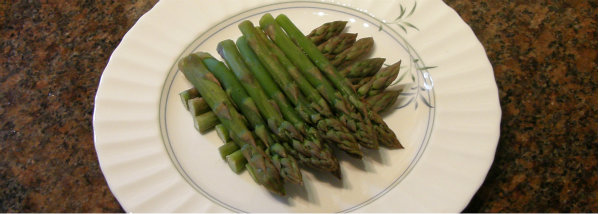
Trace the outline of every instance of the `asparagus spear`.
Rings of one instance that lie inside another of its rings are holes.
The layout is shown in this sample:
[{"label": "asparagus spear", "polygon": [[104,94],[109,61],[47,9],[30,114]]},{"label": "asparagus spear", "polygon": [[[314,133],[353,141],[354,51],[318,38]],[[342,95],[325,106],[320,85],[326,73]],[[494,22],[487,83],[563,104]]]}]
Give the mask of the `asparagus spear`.
[{"label": "asparagus spear", "polygon": [[[202,97],[196,97],[188,100],[188,103],[189,109],[188,109],[194,117],[211,111],[210,107],[209,106]],[[218,122],[211,122],[203,121],[203,119],[199,121],[205,128],[203,129],[208,130],[209,130],[213,128],[217,128]],[[243,116],[241,116],[242,121],[246,124],[248,124],[247,119]],[[207,120],[210,117],[206,117]]]},{"label": "asparagus spear", "polygon": [[188,103],[188,109],[194,117],[194,125],[201,133],[205,133],[208,130],[215,128],[221,140],[225,143],[218,148],[219,153],[222,159],[226,160],[231,168],[235,173],[239,173],[245,166],[247,162],[242,155],[230,155],[236,152],[241,154],[240,149],[236,144],[231,141],[228,131],[223,125],[219,123],[215,114],[210,109],[204,99],[199,96],[199,92],[194,88],[191,88],[180,93],[182,101]]},{"label": "asparagus spear", "polygon": [[333,37],[323,42],[322,44],[318,45],[318,49],[323,53],[321,54],[329,54],[334,57],[335,55],[339,54],[353,45],[356,40],[357,34],[347,33],[343,33],[341,34]]},{"label": "asparagus spear", "polygon": [[[237,41],[238,48],[243,56],[242,55],[243,60],[262,87],[269,97],[273,99],[276,102],[275,105],[279,106],[280,109],[291,109],[285,96],[274,82],[274,81],[268,72],[263,66],[258,59],[258,58],[249,46],[249,44],[243,35]],[[301,153],[291,153],[303,164],[315,168],[323,168],[317,166],[321,163],[315,159],[312,159],[306,156]],[[293,113],[289,111],[285,117],[290,118],[296,118]],[[291,90],[293,88],[285,87],[286,90]],[[288,150],[291,151],[292,147]],[[289,146],[286,143],[285,146]]]},{"label": "asparagus spear", "polygon": [[[298,88],[294,87],[286,87],[291,86],[295,83],[290,82],[287,84],[282,86],[288,94],[296,94],[297,96],[285,96],[271,78],[274,77],[278,78],[278,72],[272,73],[272,77],[270,75],[268,72],[257,59],[257,57],[251,50],[247,41],[243,35],[237,41],[237,45],[240,52],[243,56],[243,59],[247,66],[249,67],[255,78],[260,84],[263,89],[267,94],[270,98],[274,100],[279,108],[291,108],[286,101],[287,98],[291,99],[298,96],[299,92]],[[294,118],[294,114],[286,112],[290,115],[284,116],[290,118]],[[261,68],[257,70],[256,68]]]},{"label": "asparagus spear", "polygon": [[[323,113],[322,117],[312,117],[313,121],[306,120],[316,127],[323,138],[355,158],[362,158],[363,155],[360,149],[356,139],[348,128],[333,116],[331,112],[324,113],[321,109],[312,109],[311,106],[319,106],[314,103],[310,103],[299,94],[298,98],[290,101],[297,107],[297,111],[302,112],[308,112],[302,114],[313,115],[321,112]],[[300,89],[306,93],[312,94],[315,98],[314,100],[323,102],[325,105],[326,101],[320,95],[303,76],[291,61],[287,58],[282,50],[266,37],[266,35],[258,28],[256,28],[256,32],[261,39],[262,44],[266,44],[281,64],[287,68],[287,71],[299,85],[304,86]],[[294,81],[289,79],[287,80],[283,80],[282,82]],[[276,84],[274,83],[264,83],[267,84]]]},{"label": "asparagus spear", "polygon": [[347,23],[347,21],[334,21],[332,22],[326,23],[315,29],[311,31],[311,32],[307,37],[315,44],[320,44],[328,39],[341,33],[344,29]]},{"label": "asparagus spear", "polygon": [[387,109],[395,103],[401,91],[393,90],[386,90],[376,95],[367,97],[365,101],[370,109],[375,112],[381,112]]},{"label": "asparagus spear", "polygon": [[351,87],[349,82],[346,79],[339,75],[334,66],[322,55],[314,44],[307,38],[300,31],[283,13],[276,17],[276,20],[284,29],[287,33],[308,56],[335,86],[349,101],[357,109],[365,116],[370,119],[374,129],[379,137],[380,143],[389,148],[402,148],[402,146],[394,133],[387,125],[377,113],[367,109],[356,93]]},{"label": "asparagus spear", "polygon": [[[330,115],[326,114],[321,117],[312,117],[304,120],[307,122],[311,121],[310,123],[317,128],[323,139],[333,144],[353,157],[361,159],[363,155],[355,138],[351,132],[337,119]],[[252,73],[257,77],[261,85],[276,85],[275,81],[270,78],[267,70],[263,67],[255,53],[251,49],[245,37],[240,37],[237,41],[237,45],[245,62],[249,66]],[[317,110],[312,108],[309,102],[300,95],[291,102],[295,105],[298,112],[308,112],[302,114],[309,115],[313,115]],[[279,57],[272,57],[270,60],[280,59],[279,62],[291,63],[284,55],[280,49],[269,40],[262,38],[262,42],[266,43],[268,48]],[[285,98],[276,95],[281,94],[279,87],[273,87],[269,88],[265,88],[267,93],[272,97],[278,97],[278,102],[285,106],[291,106]],[[288,79],[286,80],[281,80],[278,82],[288,82],[293,80]],[[315,95],[321,97],[316,90]],[[302,75],[298,75],[298,78],[303,79]],[[272,70],[272,72],[282,72],[277,70]],[[256,30],[259,36],[261,31]],[[311,87],[307,81],[304,83]],[[287,67],[293,66],[286,64]]]},{"label": "asparagus spear", "polygon": [[376,95],[380,93],[392,83],[396,78],[400,69],[401,60],[400,61],[390,66],[386,67],[382,69],[378,72],[365,84],[361,86],[356,90],[358,94],[363,97]]},{"label": "asparagus spear", "polygon": [[[322,170],[333,171],[335,175],[339,173],[339,163],[326,144],[322,144],[319,139],[319,136],[314,128],[306,125],[293,109],[286,105],[279,105],[279,109],[288,121],[294,125],[299,132],[287,133],[272,131],[284,140],[289,140],[285,144],[289,149],[289,153],[294,154],[301,161],[310,160],[306,163]],[[250,96],[254,99],[260,111],[268,121],[268,124],[273,124],[286,122],[269,101],[268,97],[260,85],[252,75],[242,59],[233,41],[231,40],[226,40],[219,43],[217,48],[219,53],[225,60]],[[277,126],[269,126],[273,129]]]},{"label": "asparagus spear", "polygon": [[[277,59],[280,63],[286,70],[286,74],[285,72],[281,72],[277,79],[280,79],[283,84],[291,82],[296,82],[301,90],[311,101],[316,109],[316,112],[322,114],[327,117],[332,116],[332,113],[326,101],[320,96],[318,91],[310,85],[310,84],[300,73],[298,69],[285,55],[283,51],[279,49],[276,45],[269,40],[259,26],[258,28],[257,26],[255,32],[262,44],[265,44],[274,56],[271,58]],[[303,98],[302,93],[297,93],[297,97],[290,97],[291,102],[292,102],[297,106],[301,106],[300,103]]]},{"label": "asparagus spear", "polygon": [[200,115],[194,116],[193,120],[194,124],[194,126],[199,132],[203,134],[218,124],[218,118],[213,112],[209,111]]},{"label": "asparagus spear", "polygon": [[210,111],[210,109],[209,107],[203,98],[199,97],[194,97],[196,98],[189,99],[188,102],[188,109],[193,116],[196,116]]},{"label": "asparagus spear", "polygon": [[[219,124],[217,117],[214,113],[210,111],[209,107],[203,98],[199,97],[199,93],[194,87],[184,91],[179,94],[182,101],[194,117],[194,125],[196,129],[202,133],[214,127],[224,144],[217,148],[222,159],[229,161],[230,159],[229,165],[233,171],[237,173],[241,171],[247,161],[245,159],[242,155],[240,157],[236,156],[231,156],[232,158],[227,158],[227,156],[241,149],[234,143],[229,141],[231,140],[227,129],[221,124]],[[234,163],[244,163],[241,165],[230,165]],[[240,158],[244,160],[237,160]]]},{"label": "asparagus spear", "polygon": [[191,88],[179,93],[179,95],[183,104],[187,110],[189,109],[188,104],[188,100],[192,99],[193,98],[198,97],[199,95],[198,91],[194,88]]},{"label": "asparagus spear", "polygon": [[[318,69],[290,39],[281,29],[270,14],[266,14],[260,19],[260,24],[269,36],[300,69],[303,74],[311,84],[319,90],[321,95],[335,108],[340,119],[350,130],[354,132],[361,145],[367,148],[378,149],[378,143],[377,138],[372,129],[372,127],[366,117],[354,109],[339,92],[335,90]],[[317,48],[315,49],[321,54]]]},{"label": "asparagus spear", "polygon": [[233,108],[233,105],[227,97],[226,93],[221,87],[219,83],[213,75],[207,69],[198,56],[190,54],[177,63],[179,68],[185,76],[201,94],[216,114],[221,123],[230,131],[231,137],[234,141],[241,149],[245,158],[247,159],[249,165],[252,169],[256,180],[270,191],[281,195],[285,194],[283,183],[278,171],[269,158],[261,148],[257,146],[257,143],[251,133],[240,118],[240,114]]},{"label": "asparagus spear", "polygon": [[351,64],[357,60],[361,57],[366,55],[371,51],[373,47],[374,41],[372,37],[368,37],[366,38],[362,38],[358,40],[349,48],[340,53],[330,60],[333,66],[338,67],[345,67]]},{"label": "asparagus spear", "polygon": [[253,180],[257,183],[259,183],[257,179],[258,179],[256,175],[257,175],[256,169],[255,169],[249,164],[245,164],[245,169],[246,167],[247,171]]},{"label": "asparagus spear", "polygon": [[225,143],[230,141],[231,139],[228,130],[224,125],[220,124],[219,124],[215,126],[215,129],[220,139]]},{"label": "asparagus spear", "polygon": [[209,53],[201,52],[194,54],[203,60],[202,61],[208,69],[220,82],[225,90],[231,98],[232,103],[235,104],[249,123],[249,126],[253,128],[255,134],[267,145],[273,144],[274,139],[271,139],[269,133],[265,127],[265,123],[260,114],[253,99],[250,98],[242,87],[237,87],[238,82],[224,63],[215,59]]},{"label": "asparagus spear", "polygon": [[236,173],[239,173],[244,169],[246,162],[247,164],[247,160],[245,159],[241,150],[238,150],[226,156],[225,158],[228,164],[232,171]]},{"label": "asparagus spear", "polygon": [[370,77],[356,78],[351,79],[352,84],[352,88],[355,90],[356,90],[362,86],[368,83],[369,83],[372,78],[371,75]]},{"label": "asparagus spear", "polygon": [[348,66],[341,70],[339,70],[339,74],[345,77],[350,78],[359,78],[371,76],[375,74],[380,70],[385,60],[384,58],[368,58],[370,59],[361,60],[354,63],[349,66]]},{"label": "asparagus spear", "polygon": [[[244,167],[247,162],[240,152],[239,146],[232,142],[228,134],[228,130],[221,124],[219,124],[217,116],[211,111],[203,99],[204,98],[199,97],[199,92],[195,88],[191,88],[180,93],[183,102],[188,101],[189,111],[194,115],[194,126],[200,133],[204,133],[214,127],[222,141],[225,143],[218,148],[219,153],[222,159],[226,160],[231,168],[235,173],[239,173]],[[236,155],[226,157],[235,152],[238,152],[242,156]],[[207,109],[207,111],[202,111],[200,112],[193,109]],[[202,102],[193,102],[197,99],[201,99]],[[201,106],[203,107],[196,107]]]},{"label": "asparagus spear", "polygon": [[[260,112],[265,115],[271,130],[275,130],[279,136],[297,133],[293,126],[289,124],[284,125],[284,121],[266,117],[278,114],[278,118],[282,118],[278,112],[265,100],[255,100],[249,96],[239,81],[231,71],[227,68],[225,64],[217,60],[207,53],[198,53],[197,56],[199,56],[207,67],[218,79],[222,84],[230,93],[233,103],[234,101],[254,128],[254,133],[264,142],[267,147],[266,152],[271,158],[273,162],[280,172],[282,177],[287,180],[298,184],[302,183],[302,175],[294,158],[287,155],[285,149],[279,146],[278,149],[269,149],[279,142],[266,128],[266,123],[262,118]],[[227,63],[231,65],[231,69],[237,68],[224,56]],[[226,42],[221,42],[218,46],[218,51],[221,52],[221,45]],[[266,108],[262,102],[265,102]]]},{"label": "asparagus spear", "polygon": [[354,88],[355,88],[354,86],[360,82],[364,80],[363,79],[367,78],[371,78],[371,75],[370,77],[356,78],[347,78],[347,79],[352,86]]},{"label": "asparagus spear", "polygon": [[232,142],[226,142],[218,148],[221,158],[226,160],[226,156],[227,156],[241,149],[238,146],[238,145],[231,141]]}]

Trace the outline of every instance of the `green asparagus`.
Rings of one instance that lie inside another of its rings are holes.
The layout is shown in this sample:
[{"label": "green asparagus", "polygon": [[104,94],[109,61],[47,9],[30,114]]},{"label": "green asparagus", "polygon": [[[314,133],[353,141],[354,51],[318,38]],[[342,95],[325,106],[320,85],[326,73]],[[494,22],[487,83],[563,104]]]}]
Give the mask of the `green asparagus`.
[{"label": "green asparagus", "polygon": [[203,134],[210,130],[219,123],[217,117],[213,112],[209,111],[207,112],[193,117],[194,126],[199,132]]},{"label": "green asparagus", "polygon": [[333,66],[341,68],[349,65],[367,54],[371,51],[373,47],[374,41],[372,37],[368,37],[366,38],[362,38],[358,40],[349,48],[338,54],[334,56],[335,57],[329,61]]},{"label": "green asparagus", "polygon": [[356,90],[366,84],[369,83],[372,78],[372,76],[368,76],[370,77],[355,78],[351,78],[350,80],[352,85],[351,85],[354,90]]},{"label": "green asparagus", "polygon": [[188,109],[190,113],[194,116],[196,116],[210,111],[210,109],[209,107],[203,98],[199,97],[194,97],[196,98],[189,99],[188,102]]},{"label": "green asparagus", "polygon": [[[279,61],[281,65],[285,67],[287,73],[281,72],[282,74],[276,79],[285,78],[285,79],[280,81],[282,84],[290,82],[296,82],[301,90],[309,99],[312,102],[317,114],[322,114],[322,116],[329,117],[333,115],[326,101],[320,96],[318,91],[312,87],[309,83],[300,73],[297,67],[286,57],[284,52],[268,39],[264,32],[258,27],[256,27],[256,32],[262,44],[265,44],[274,56],[272,57]],[[296,97],[291,97],[290,99],[296,106],[301,107],[305,106],[301,101],[305,99],[300,92]]]},{"label": "green asparagus", "polygon": [[381,68],[385,60],[384,58],[369,58],[367,59],[358,61],[348,66],[341,70],[339,70],[339,74],[345,77],[350,78],[359,78],[372,76],[376,74]]},{"label": "green asparagus", "polygon": [[215,126],[215,129],[220,139],[224,142],[229,142],[231,139],[228,130],[224,125],[220,124],[219,124]]},{"label": "green asparagus", "polygon": [[[295,99],[291,99],[291,101],[300,115],[313,115],[304,120],[316,127],[321,137],[325,140],[331,143],[355,158],[362,158],[363,155],[355,138],[351,132],[337,119],[329,113],[323,114],[322,116],[314,117],[318,112],[322,112],[315,103],[311,103],[304,98],[300,93]],[[237,40],[237,44],[245,61],[250,67],[255,76],[265,76],[268,78],[258,79],[261,85],[276,85],[263,66],[259,62],[259,60],[250,48],[245,38],[243,36]],[[261,30],[256,29],[257,33],[261,38],[261,42],[266,44],[276,57],[273,57],[269,60],[278,60],[288,68],[289,73],[293,72],[298,73],[297,69],[277,46],[267,39]],[[295,74],[294,79],[310,87],[312,86],[299,74]],[[270,91],[266,90],[269,94],[275,95],[281,93],[279,89],[275,87],[270,89]],[[311,92],[318,98],[315,100],[321,100],[326,103],[316,90],[311,87]],[[289,106],[288,102],[284,97],[280,97],[277,101],[282,105]],[[282,87],[285,82],[292,82],[292,79],[283,79],[278,81]],[[275,70],[274,72],[282,72]]]},{"label": "green asparagus", "polygon": [[230,132],[231,137],[238,146],[242,149],[243,155],[247,160],[258,183],[264,186],[270,191],[281,195],[285,195],[285,191],[283,185],[283,181],[277,169],[273,164],[270,159],[258,145],[251,133],[247,128],[240,117],[240,113],[235,110],[226,93],[221,87],[216,78],[207,69],[198,56],[194,55],[188,55],[178,62],[178,66],[184,75],[201,94],[215,113],[220,121]]},{"label": "green asparagus", "polygon": [[[278,114],[281,119],[281,115],[265,100],[267,107],[264,107],[262,100],[254,100],[248,93],[242,85],[232,72],[227,68],[225,64],[217,60],[209,54],[201,52],[196,54],[202,59],[208,70],[214,74],[229,93],[233,101],[240,109],[248,120],[252,127],[254,132],[267,148],[266,151],[271,158],[274,164],[280,172],[282,177],[287,180],[298,184],[302,183],[302,176],[295,159],[287,155],[285,149],[272,150],[269,148],[278,143],[279,140],[272,135],[266,126],[266,122],[262,118],[260,112],[265,115]],[[284,135],[288,133],[297,133],[292,125],[284,125],[284,121],[280,121],[266,117],[270,130],[276,130],[278,135]],[[226,56],[222,56],[233,70],[237,68]],[[222,53],[221,44],[227,44],[222,41],[218,46],[218,52]]]},{"label": "green asparagus", "polygon": [[191,88],[179,93],[179,95],[183,104],[187,110],[189,109],[188,104],[188,100],[192,99],[193,98],[198,97],[199,95],[198,91],[194,88]]},{"label": "green asparagus", "polygon": [[[277,16],[276,21],[283,27],[286,32],[318,67],[341,93],[345,96],[354,107],[360,111],[363,116],[370,119],[371,123],[379,138],[380,143],[389,148],[402,148],[402,146],[394,133],[376,112],[367,109],[365,105],[351,87],[350,83],[344,77],[340,76],[333,64],[330,63],[319,51],[312,41],[307,38],[284,14]],[[351,49],[357,45],[355,43],[354,45]]]},{"label": "green asparagus", "polygon": [[[290,100],[295,106],[298,112],[303,115],[314,115],[319,112],[322,113],[322,117],[310,117],[311,120],[306,119],[305,121],[310,123],[317,128],[321,136],[327,141],[331,143],[355,158],[362,158],[363,155],[360,149],[356,139],[348,128],[333,116],[331,112],[324,112],[318,108],[320,105],[307,101],[300,93],[296,100]],[[302,92],[312,94],[314,98],[313,100],[321,102],[327,106],[325,99],[321,97],[317,90],[313,88],[310,84],[293,64],[286,56],[283,51],[270,40],[266,36],[259,27],[255,29],[260,38],[262,43],[266,44],[278,61],[287,68],[287,71],[292,77],[301,86]],[[290,79],[281,81],[281,83],[294,81]],[[274,83],[265,83],[268,84],[276,84]],[[312,106],[316,106],[316,108],[312,108]]]},{"label": "green asparagus", "polygon": [[347,23],[347,21],[335,21],[327,23],[326,23],[319,27],[311,31],[312,32],[306,36],[312,41],[312,42],[316,44],[320,44],[325,41],[336,35],[340,34],[344,29]]},{"label": "green asparagus", "polygon": [[[337,91],[333,87],[320,72],[318,69],[291,40],[281,29],[270,14],[266,14],[260,19],[260,24],[269,36],[300,69],[303,74],[310,83],[320,91],[320,94],[335,108],[339,118],[351,131],[354,131],[359,143],[366,148],[378,149],[378,143],[377,138],[373,131],[372,127],[366,117],[355,110],[353,106]],[[317,48],[316,51],[321,54]]]},{"label": "green asparagus", "polygon": [[[274,130],[272,131],[288,143],[283,144],[288,148],[288,152],[296,156],[303,164],[306,156],[310,161],[306,164],[318,163],[314,166],[320,169],[331,171],[336,174],[339,168],[338,162],[326,144],[321,144],[317,131],[311,127],[306,125],[293,108],[277,103],[280,111],[291,124],[299,131],[295,133],[286,133]],[[225,60],[250,96],[252,97],[258,106],[260,111],[268,121],[269,124],[283,123],[286,122],[281,116],[279,112],[274,108],[264,90],[253,76],[247,66],[243,61],[237,48],[232,40],[226,40],[219,43],[217,49],[219,53]],[[299,152],[304,156],[298,156]],[[274,125],[270,128],[276,128]]]},{"label": "green asparagus", "polygon": [[255,176],[257,176],[257,173],[255,169],[249,164],[245,164],[245,169],[246,167],[247,171],[252,179],[257,183],[259,183],[257,179],[259,179]]},{"label": "green asparagus", "polygon": [[269,145],[274,143],[265,127],[265,123],[262,118],[253,99],[250,98],[242,87],[239,87],[240,84],[232,73],[225,64],[211,56],[210,53],[200,52],[194,54],[201,58],[203,63],[208,69],[219,81],[227,92],[232,101],[241,112],[249,123],[249,127],[253,128],[254,132],[260,139],[263,142],[267,145]]},{"label": "green asparagus", "polygon": [[246,163],[247,163],[247,160],[245,159],[241,150],[238,150],[226,156],[226,158],[225,158],[228,164],[232,171],[236,173],[240,173],[244,168]]},{"label": "green asparagus", "polygon": [[[208,105],[203,98],[199,97],[199,92],[195,88],[191,88],[180,93],[183,102],[187,101],[189,107],[188,110],[192,113],[194,122],[194,126],[200,133],[204,133],[209,130],[215,127],[216,130],[220,138],[225,144],[221,145],[218,149],[220,155],[222,159],[227,160],[226,156],[231,154],[236,151],[240,149],[236,144],[230,141],[231,140],[227,130],[223,125],[219,123],[217,116],[212,112],[210,110]],[[236,168],[230,168],[237,173],[245,166],[243,165],[237,165]],[[245,158],[241,156],[243,159]]]},{"label": "green asparagus", "polygon": [[351,85],[353,85],[361,81],[363,78],[347,78],[347,79]]},{"label": "green asparagus", "polygon": [[357,34],[347,33],[343,33],[341,34],[333,37],[327,40],[318,46],[318,48],[322,53],[323,54],[328,54],[333,57],[341,53],[352,46],[356,40]]},{"label": "green asparagus", "polygon": [[370,109],[375,112],[381,112],[391,107],[396,101],[401,91],[397,90],[386,90],[376,95],[367,97],[365,101]]},{"label": "green asparagus", "polygon": [[385,89],[397,78],[400,68],[401,60],[399,62],[384,68],[379,71],[365,84],[361,86],[356,90],[358,94],[363,97],[377,95]]},{"label": "green asparagus", "polygon": [[238,145],[231,141],[232,142],[226,142],[218,148],[221,158],[226,160],[226,156],[227,156],[241,149],[238,146]]}]

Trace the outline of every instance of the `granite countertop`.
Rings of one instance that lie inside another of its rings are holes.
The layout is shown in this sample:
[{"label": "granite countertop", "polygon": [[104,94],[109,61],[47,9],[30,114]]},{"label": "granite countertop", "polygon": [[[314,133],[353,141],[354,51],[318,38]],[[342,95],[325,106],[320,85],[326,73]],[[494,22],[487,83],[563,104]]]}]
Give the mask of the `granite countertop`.
[{"label": "granite countertop", "polygon": [[[488,1],[446,0],[471,27],[485,48],[494,69],[502,109],[501,134],[494,162],[485,181],[465,211],[470,212],[598,212],[598,78],[597,37],[598,1]],[[0,155],[0,212],[124,212],[108,188],[98,164],[93,142],[92,116],[95,96],[100,76],[111,54],[123,36],[136,20],[153,6],[157,0],[103,2],[45,1],[0,1]]]}]

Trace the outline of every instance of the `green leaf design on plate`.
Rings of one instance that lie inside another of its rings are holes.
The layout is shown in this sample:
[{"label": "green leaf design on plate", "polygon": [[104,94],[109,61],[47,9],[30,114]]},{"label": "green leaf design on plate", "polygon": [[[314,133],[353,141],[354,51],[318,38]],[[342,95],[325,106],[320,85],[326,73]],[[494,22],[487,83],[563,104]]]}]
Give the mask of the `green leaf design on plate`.
[{"label": "green leaf design on plate", "polygon": [[415,2],[407,14],[407,8],[401,3],[399,3],[399,15],[391,22],[381,21],[378,31],[381,31],[383,28],[383,24],[393,24],[397,26],[406,33],[408,33],[407,27],[408,28],[412,28],[419,31],[419,30],[415,25],[405,20],[410,17],[414,14],[414,13],[417,7],[417,1],[413,1]]},{"label": "green leaf design on plate", "polygon": [[[411,81],[407,80],[406,79],[405,90],[398,95],[404,97],[409,100],[395,109],[400,109],[414,103],[414,108],[417,109],[420,101],[430,108],[435,108],[426,97],[422,93],[433,89],[433,82],[427,70],[435,68],[438,66],[426,66],[421,63],[421,60],[413,57],[409,66],[391,85],[396,85],[404,81],[408,73]],[[409,32],[408,29],[413,29],[419,31],[419,28],[414,24],[407,20],[415,13],[417,6],[417,1],[415,1],[411,7],[406,7],[403,5],[404,1],[399,3],[399,12],[392,22],[380,21],[378,28],[378,31],[382,31],[384,24],[395,25],[399,28],[406,34]],[[401,66],[401,70],[405,70],[403,66]],[[423,75],[416,75],[420,73]],[[384,64],[388,66],[390,65]]]},{"label": "green leaf design on plate", "polygon": [[414,12],[417,6],[417,1],[415,1],[414,5],[411,10],[409,14],[408,15],[409,18]]},{"label": "green leaf design on plate", "polygon": [[417,27],[410,23],[406,21],[403,21],[403,24],[407,25],[407,26],[417,30],[419,31],[419,29]]},{"label": "green leaf design on plate", "polygon": [[[428,71],[430,69],[437,68],[437,66],[427,66],[423,64],[420,59],[416,58],[412,58],[411,63],[408,64],[408,66],[401,66],[401,70],[402,72],[397,79],[391,85],[402,83],[399,87],[403,87],[403,92],[401,92],[399,96],[404,97],[400,100],[408,100],[394,109],[400,109],[405,107],[413,103],[414,105],[414,109],[420,108],[419,102],[423,102],[425,106],[431,108],[435,108],[434,107],[425,95],[425,93],[433,89],[433,81]],[[408,73],[410,77],[410,81],[404,82],[404,80]]]}]

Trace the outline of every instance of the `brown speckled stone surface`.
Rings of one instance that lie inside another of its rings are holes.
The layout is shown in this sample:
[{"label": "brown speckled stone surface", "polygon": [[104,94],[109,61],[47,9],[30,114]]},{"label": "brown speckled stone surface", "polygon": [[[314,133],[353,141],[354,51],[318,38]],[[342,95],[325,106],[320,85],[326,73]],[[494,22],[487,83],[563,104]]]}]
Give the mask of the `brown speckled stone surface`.
[{"label": "brown speckled stone surface", "polygon": [[474,1],[448,0],[448,4],[456,10],[471,27],[483,45],[494,68],[502,111],[501,134],[494,162],[484,184],[465,211],[470,212],[598,212],[598,57],[598,39],[597,35],[598,1]]},{"label": "brown speckled stone surface", "polygon": [[[502,109],[501,134],[494,163],[485,182],[465,211],[472,212],[598,212],[598,51],[598,1],[486,1],[446,0],[472,28],[484,46],[494,68]],[[0,1],[0,170],[0,212],[119,212],[123,211],[109,190],[99,168],[93,144],[92,115],[94,97],[99,79],[110,55],[122,37],[141,15],[151,8],[156,0],[124,1],[95,3],[88,1],[47,1]]]},{"label": "brown speckled stone surface", "polygon": [[151,8],[154,2],[148,1],[118,1],[111,3],[106,1],[45,1],[0,2],[0,51],[0,212],[119,212],[123,211],[108,188],[98,164],[93,142],[92,118],[94,99],[100,76],[111,54],[127,31],[141,15]]}]

